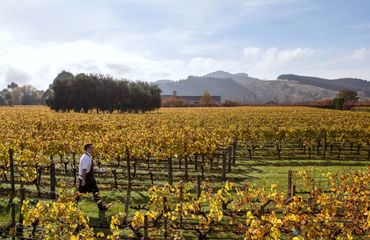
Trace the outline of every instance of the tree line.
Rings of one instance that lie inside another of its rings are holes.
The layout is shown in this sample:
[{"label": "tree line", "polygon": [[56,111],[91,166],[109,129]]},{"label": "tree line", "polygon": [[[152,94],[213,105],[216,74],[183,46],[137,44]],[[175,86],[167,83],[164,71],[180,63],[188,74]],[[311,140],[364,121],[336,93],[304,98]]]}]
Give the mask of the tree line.
[{"label": "tree line", "polygon": [[63,71],[55,79],[46,92],[45,103],[53,110],[67,112],[72,110],[78,112],[87,112],[94,109],[98,112],[111,112],[115,111],[122,112],[145,112],[154,110],[159,108],[161,104],[161,100],[160,95],[161,91],[159,87],[146,82],[139,81],[117,80],[110,76],[98,74],[88,74],[80,73],[75,76],[71,73]]},{"label": "tree line", "polygon": [[0,91],[0,105],[10,105],[8,106],[17,105],[38,105],[43,103],[44,91],[36,89],[36,88],[31,85],[26,85],[20,86],[13,82],[9,84],[8,83],[7,87]]}]

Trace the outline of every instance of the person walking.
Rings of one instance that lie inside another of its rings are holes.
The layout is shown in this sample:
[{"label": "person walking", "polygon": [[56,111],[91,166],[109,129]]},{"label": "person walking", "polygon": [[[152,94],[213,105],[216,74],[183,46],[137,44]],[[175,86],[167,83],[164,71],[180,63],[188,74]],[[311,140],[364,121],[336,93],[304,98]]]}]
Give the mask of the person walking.
[{"label": "person walking", "polygon": [[78,202],[82,193],[92,193],[95,201],[97,205],[100,210],[106,210],[108,207],[104,204],[99,195],[99,190],[95,180],[93,159],[92,157],[94,148],[92,143],[88,143],[90,144],[85,144],[84,147],[85,153],[81,156],[79,164],[79,171],[78,175],[79,181],[79,185],[76,200]]}]

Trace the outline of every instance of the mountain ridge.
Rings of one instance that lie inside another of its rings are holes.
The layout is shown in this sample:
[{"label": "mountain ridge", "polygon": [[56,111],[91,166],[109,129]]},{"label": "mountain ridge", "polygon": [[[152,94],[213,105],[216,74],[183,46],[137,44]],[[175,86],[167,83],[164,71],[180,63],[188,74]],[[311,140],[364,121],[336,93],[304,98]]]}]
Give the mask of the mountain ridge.
[{"label": "mountain ridge", "polygon": [[348,88],[359,91],[362,90],[370,90],[370,81],[362,79],[356,78],[347,78],[329,79],[317,77],[297,75],[293,74],[282,74],[284,75],[280,75],[277,79],[283,80],[294,81],[304,84],[320,86],[333,90],[340,90],[344,88]]},{"label": "mountain ridge", "polygon": [[308,81],[305,76],[290,74],[285,74],[281,75],[275,80],[263,80],[249,76],[247,73],[231,73],[219,70],[214,72],[209,73],[202,76],[188,76],[188,78],[175,81],[173,80],[159,80],[155,82],[162,90],[162,94],[169,95],[176,91],[178,95],[202,95],[205,90],[209,91],[211,95],[217,95],[221,96],[223,100],[231,100],[249,104],[262,104],[270,101],[274,101],[280,103],[301,103],[328,98],[333,98],[339,90],[346,88],[355,90],[360,92],[361,97],[370,97],[370,82],[366,80],[351,78],[344,78],[332,80],[321,78],[309,77]]}]

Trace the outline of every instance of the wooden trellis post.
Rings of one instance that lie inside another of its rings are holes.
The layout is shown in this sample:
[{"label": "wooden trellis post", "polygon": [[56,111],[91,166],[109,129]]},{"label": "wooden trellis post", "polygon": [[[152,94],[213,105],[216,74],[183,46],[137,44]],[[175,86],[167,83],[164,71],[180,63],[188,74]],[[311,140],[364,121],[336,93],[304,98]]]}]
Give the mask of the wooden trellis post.
[{"label": "wooden trellis post", "polygon": [[230,173],[231,172],[232,158],[232,150],[230,146],[228,149],[228,172]]},{"label": "wooden trellis post", "polygon": [[199,199],[201,194],[201,189],[200,187],[201,183],[200,176],[197,176],[196,187],[195,185],[196,191],[196,198]]},{"label": "wooden trellis post", "polygon": [[171,185],[173,185],[173,170],[172,163],[172,159],[170,156],[168,159],[168,183]]},{"label": "wooden trellis post", "polygon": [[50,165],[50,195],[51,199],[55,199],[56,197],[56,173],[55,164],[53,160]]},{"label": "wooden trellis post", "polygon": [[194,164],[195,168],[196,173],[198,170],[198,156],[196,153],[194,157],[195,165]]},{"label": "wooden trellis post", "polygon": [[13,149],[9,149],[9,153],[10,167],[10,177],[11,187],[11,191],[10,202],[12,202],[13,197],[14,199],[15,193],[15,186],[14,163],[14,156],[13,156],[14,154]]},{"label": "wooden trellis post", "polygon": [[187,178],[189,178],[188,173],[188,157],[189,156],[185,155],[185,162],[184,160],[185,168],[185,181],[186,181],[190,180]]},{"label": "wooden trellis post", "polygon": [[323,159],[326,160],[326,156],[327,142],[327,134],[325,133],[323,145]]},{"label": "wooden trellis post", "polygon": [[76,160],[76,153],[73,153],[72,169],[72,171],[74,178],[74,186],[76,186],[77,182],[77,175]]},{"label": "wooden trellis post", "polygon": [[20,206],[19,217],[18,224],[19,224],[17,228],[17,234],[18,236],[22,236],[23,234],[23,216],[22,209],[23,203],[25,199],[25,190],[23,187],[21,190]]},{"label": "wooden trellis post", "polygon": [[232,151],[234,152],[232,153],[233,159],[233,165],[235,165],[236,161],[236,155],[237,141],[238,140],[234,139]]},{"label": "wooden trellis post", "polygon": [[14,228],[16,227],[16,218],[15,207],[15,203],[12,202],[11,205],[11,227]]},{"label": "wooden trellis post", "polygon": [[181,209],[180,210],[180,227],[182,227],[183,223],[183,215],[182,217],[183,211],[182,213],[183,209],[183,186],[181,183],[179,191],[180,196],[179,197]]},{"label": "wooden trellis post", "polygon": [[[164,239],[167,240],[168,238],[168,231],[167,216],[165,216],[164,219]],[[163,211],[165,215],[167,212],[167,205],[166,207],[167,198],[165,197],[163,197]]]},{"label": "wooden trellis post", "polygon": [[226,154],[224,153],[222,153],[222,179],[225,183],[226,179]]},{"label": "wooden trellis post", "polygon": [[288,185],[287,194],[288,198],[291,198],[292,196],[292,170],[289,170],[288,173]]},{"label": "wooden trellis post", "polygon": [[144,239],[144,240],[148,240],[149,239],[148,236],[148,216],[146,215],[144,215],[144,237],[143,235]]},{"label": "wooden trellis post", "polygon": [[125,217],[124,222],[127,222],[129,210],[130,197],[131,193],[131,189],[132,185],[131,181],[130,164],[130,155],[128,149],[126,150],[127,160],[127,172],[128,176],[127,179],[127,191],[125,199],[125,212],[126,216]]}]

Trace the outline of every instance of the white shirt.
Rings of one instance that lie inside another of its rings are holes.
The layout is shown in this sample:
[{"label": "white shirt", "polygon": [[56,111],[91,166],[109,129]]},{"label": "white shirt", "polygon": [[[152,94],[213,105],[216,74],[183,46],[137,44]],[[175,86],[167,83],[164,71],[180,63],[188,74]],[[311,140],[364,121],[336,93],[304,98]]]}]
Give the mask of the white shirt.
[{"label": "white shirt", "polygon": [[85,169],[86,169],[86,173],[88,173],[89,172],[91,168],[92,160],[91,155],[89,153],[85,153],[81,156],[79,164],[79,179],[82,179],[82,170]]}]

